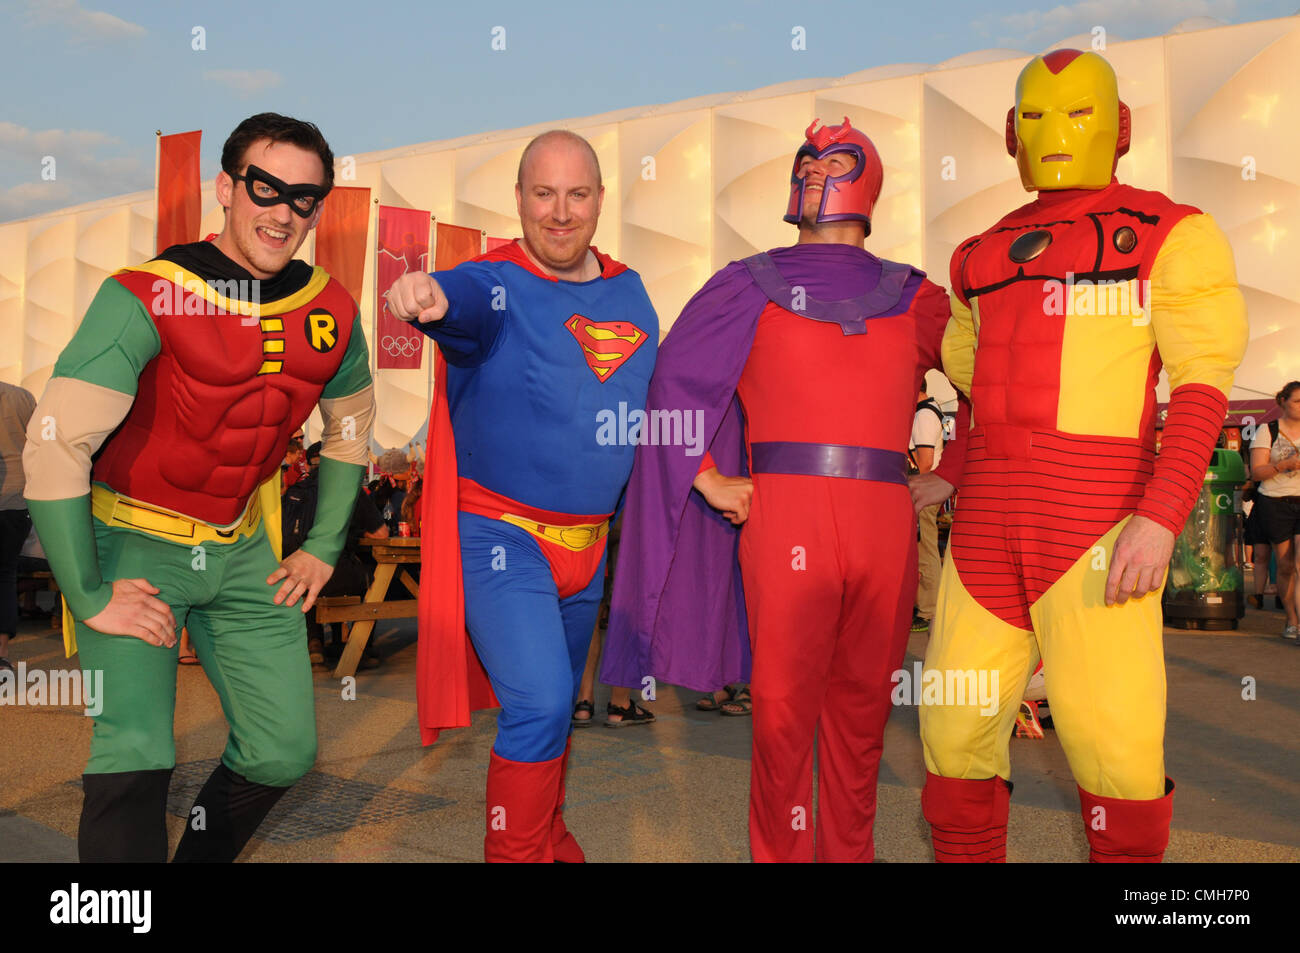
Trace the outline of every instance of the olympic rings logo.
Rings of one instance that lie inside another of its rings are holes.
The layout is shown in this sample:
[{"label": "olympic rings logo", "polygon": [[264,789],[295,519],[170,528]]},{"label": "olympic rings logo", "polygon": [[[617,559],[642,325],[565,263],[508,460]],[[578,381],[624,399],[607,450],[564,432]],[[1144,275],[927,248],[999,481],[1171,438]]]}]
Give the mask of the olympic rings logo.
[{"label": "olympic rings logo", "polygon": [[392,356],[412,357],[420,351],[421,338],[412,336],[398,337],[390,335],[381,339],[381,348]]}]

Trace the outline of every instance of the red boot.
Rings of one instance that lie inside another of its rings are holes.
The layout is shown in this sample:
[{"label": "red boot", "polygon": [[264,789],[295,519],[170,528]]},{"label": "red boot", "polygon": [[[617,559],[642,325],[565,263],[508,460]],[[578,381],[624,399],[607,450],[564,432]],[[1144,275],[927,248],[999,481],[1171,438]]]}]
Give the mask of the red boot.
[{"label": "red boot", "polygon": [[566,743],[565,753],[562,757],[557,798],[553,814],[550,837],[555,863],[585,863],[585,855],[577,841],[565,825],[562,814],[565,797],[565,781],[571,745],[571,737]]},{"label": "red boot", "polygon": [[1095,863],[1161,863],[1169,839],[1174,783],[1166,777],[1164,797],[1150,800],[1128,800],[1095,795],[1079,788],[1082,815],[1090,848],[1089,861]]},{"label": "red boot", "polygon": [[563,757],[537,763],[509,761],[492,752],[487,781],[487,829],[484,844],[485,862],[549,863],[554,861],[551,832],[558,788],[562,775]]},{"label": "red boot", "polygon": [[932,839],[936,862],[957,863],[1005,863],[1007,826],[1011,785],[1000,777],[972,780],[948,778],[927,772],[922,798],[923,814],[932,827]]}]

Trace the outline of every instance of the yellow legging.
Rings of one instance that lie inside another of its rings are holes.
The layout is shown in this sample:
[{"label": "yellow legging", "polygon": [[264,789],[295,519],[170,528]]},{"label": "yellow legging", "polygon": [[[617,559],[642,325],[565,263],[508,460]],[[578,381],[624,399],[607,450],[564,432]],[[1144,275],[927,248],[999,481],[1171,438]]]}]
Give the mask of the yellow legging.
[{"label": "yellow legging", "polygon": [[978,604],[963,584],[951,555],[945,560],[924,670],[998,672],[999,699],[996,713],[981,714],[981,704],[921,705],[920,726],[926,765],[932,773],[956,779],[1010,778],[1009,742],[1016,713],[1030,675],[1042,657],[1053,722],[1078,785],[1098,796],[1137,800],[1161,798],[1165,792],[1163,745],[1166,704],[1160,591],[1115,606],[1105,606],[1104,589],[1114,543],[1127,518],[1114,526],[1030,607],[1032,632],[1009,625]]}]

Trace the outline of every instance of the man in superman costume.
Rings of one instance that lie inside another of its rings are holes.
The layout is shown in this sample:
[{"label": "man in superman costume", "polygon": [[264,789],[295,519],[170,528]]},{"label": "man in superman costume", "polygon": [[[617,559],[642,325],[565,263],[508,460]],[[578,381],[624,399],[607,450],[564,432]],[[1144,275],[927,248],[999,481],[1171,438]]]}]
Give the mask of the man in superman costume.
[{"label": "man in superman costume", "polygon": [[[699,690],[748,679],[752,649],[753,745],[749,818],[751,854],[756,861],[871,861],[876,783],[893,673],[903,661],[916,585],[916,520],[904,473],[915,395],[926,371],[940,365],[940,343],[949,318],[947,295],[912,266],[877,259],[863,248],[884,173],[873,143],[846,120],[839,126],[810,125],[793,165],[786,221],[799,226],[799,243],[727,265],[687,305],[663,344],[647,404],[652,412],[702,409],[707,454],[691,456],[689,446],[640,446],[628,498],[602,681],[639,686],[646,675]],[[962,463],[961,434],[939,470],[955,481]],[[818,755],[820,817],[812,823],[814,736]]]},{"label": "man in superman costume", "polygon": [[502,705],[487,778],[486,861],[582,862],[583,853],[561,818],[572,715],[602,594],[607,533],[632,469],[635,434],[606,440],[599,423],[622,406],[642,409],[659,339],[657,317],[638,275],[590,246],[604,194],[596,154],[580,136],[559,131],[540,135],[523,151],[516,191],[524,238],[446,272],[403,275],[388,292],[389,311],[411,321],[440,345],[423,498],[418,700],[422,740],[431,745],[441,729],[469,725],[470,709]]},{"label": "man in superman costume", "polygon": [[[199,793],[174,858],[178,861],[232,861],[285,790],[312,767],[316,750],[313,692],[303,616],[330,575],[341,548],[366,458],[373,403],[367,353],[355,302],[336,280],[292,257],[316,222],[332,182],[332,154],[316,126],[270,113],[243,121],[225,143],[215,192],[226,213],[216,241],[174,246],[141,266],[123,269],[104,282],[76,333],[59,358],[29,431],[25,462],[29,507],[74,622],[63,628],[85,671],[103,671],[103,711],[95,720],[79,835],[81,861],[166,861],[166,795],[175,760],[173,729],[177,664],[176,635],[184,625],[220,701],[231,731],[220,763]],[[318,402],[325,422],[317,520],[301,551],[279,559],[278,471],[286,442]]]},{"label": "man in superman costume", "polygon": [[[1055,727],[1074,773],[1092,861],[1160,861],[1168,841],[1173,791],[1164,766],[1165,687],[1160,594],[1173,543],[1196,498],[1226,411],[1226,396],[1247,342],[1247,324],[1228,242],[1210,217],[1161,194],[1118,184],[1113,173],[1130,140],[1129,118],[1111,66],[1097,53],[1057,50],[1031,60],[1019,77],[1006,135],[1025,187],[1039,196],[956,249],[951,264],[953,316],[943,342],[944,369],[954,384],[971,398],[974,427],[926,661],[931,671],[998,671],[1001,697],[993,718],[968,705],[926,706],[920,713],[927,774],[922,803],[939,861],[1004,861],[1010,787],[1008,739],[1030,674],[1042,659]],[[1160,455],[1154,456],[1155,387],[1162,364],[1169,377],[1170,403]],[[948,494],[952,487],[921,476],[914,485],[920,504]]]}]

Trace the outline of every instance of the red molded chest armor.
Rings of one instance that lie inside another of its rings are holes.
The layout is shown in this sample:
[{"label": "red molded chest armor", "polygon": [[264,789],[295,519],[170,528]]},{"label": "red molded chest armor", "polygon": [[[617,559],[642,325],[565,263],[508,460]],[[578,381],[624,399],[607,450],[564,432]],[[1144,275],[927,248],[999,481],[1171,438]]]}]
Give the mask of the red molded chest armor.
[{"label": "red molded chest armor", "polygon": [[[142,371],[132,409],[95,462],[92,478],[131,498],[150,503],[217,526],[229,525],[239,519],[252,492],[279,468],[289,437],[309,414],[346,354],[357,306],[343,287],[319,268],[303,289],[278,301],[262,303],[257,317],[230,313],[148,269],[158,266],[175,276],[181,269],[169,262],[149,262],[139,270],[123,270],[114,277],[140,299],[156,325],[162,350]],[[186,285],[203,280],[185,271]]]},{"label": "red molded chest armor", "polygon": [[[966,303],[978,297],[978,348],[971,396],[981,425],[1007,423],[1035,430],[1055,430],[1066,315],[1045,306],[1054,283],[1089,281],[1094,283],[1138,281],[1140,304],[1147,306],[1145,285],[1164,239],[1179,220],[1200,210],[1175,203],[1163,194],[1112,183],[1107,189],[1077,193],[1066,201],[1031,203],[1007,215],[988,231],[961,244],[951,258],[951,284]],[[1052,240],[1028,262],[1012,260],[1013,244],[1034,232],[1046,232]]]}]

